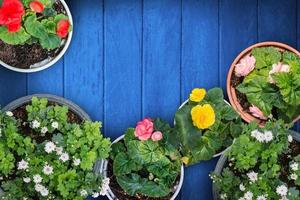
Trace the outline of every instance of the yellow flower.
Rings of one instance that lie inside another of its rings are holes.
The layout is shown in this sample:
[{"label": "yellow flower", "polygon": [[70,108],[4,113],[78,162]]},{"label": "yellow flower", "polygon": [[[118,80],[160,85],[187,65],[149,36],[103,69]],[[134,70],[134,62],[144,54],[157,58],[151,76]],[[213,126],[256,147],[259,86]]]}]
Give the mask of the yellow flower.
[{"label": "yellow flower", "polygon": [[199,105],[196,106],[192,108],[191,113],[193,124],[200,129],[204,129],[208,128],[214,124],[215,122],[215,113],[211,105],[209,104],[204,104],[203,106]]},{"label": "yellow flower", "polygon": [[182,162],[186,165],[188,165],[189,161],[189,158],[185,156],[181,158]]},{"label": "yellow flower", "polygon": [[197,88],[193,89],[191,93],[189,98],[190,100],[191,101],[196,102],[200,102],[204,98],[206,94],[206,90],[202,88]]}]

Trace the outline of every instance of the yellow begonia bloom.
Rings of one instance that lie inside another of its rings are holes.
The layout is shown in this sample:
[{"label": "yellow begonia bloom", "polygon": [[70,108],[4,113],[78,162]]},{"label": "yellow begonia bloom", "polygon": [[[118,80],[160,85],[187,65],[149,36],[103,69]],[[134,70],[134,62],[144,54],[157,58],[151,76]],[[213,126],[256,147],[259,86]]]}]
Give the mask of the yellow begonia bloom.
[{"label": "yellow begonia bloom", "polygon": [[186,166],[189,162],[189,158],[185,156],[186,157],[182,157],[181,159],[182,161]]},{"label": "yellow begonia bloom", "polygon": [[208,128],[214,124],[215,122],[215,113],[213,107],[209,104],[205,104],[203,105],[198,105],[192,108],[191,113],[193,124],[200,129],[204,129]]},{"label": "yellow begonia bloom", "polygon": [[189,99],[191,100],[189,101],[198,102],[202,101],[206,94],[206,90],[202,88],[197,88],[193,89],[191,93]]}]

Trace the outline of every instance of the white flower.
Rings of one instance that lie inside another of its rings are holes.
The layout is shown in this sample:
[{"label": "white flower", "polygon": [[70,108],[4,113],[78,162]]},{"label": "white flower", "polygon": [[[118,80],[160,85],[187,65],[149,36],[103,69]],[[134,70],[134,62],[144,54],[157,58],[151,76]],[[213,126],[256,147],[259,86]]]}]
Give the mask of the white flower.
[{"label": "white flower", "polygon": [[251,136],[254,138],[256,138],[259,133],[261,133],[261,132],[257,130],[253,130],[251,133]]},{"label": "white flower", "polygon": [[48,196],[49,192],[47,188],[43,187],[41,191],[40,190],[41,195],[45,197],[46,196]]},{"label": "white flower", "polygon": [[0,127],[0,137],[2,137],[2,129]]},{"label": "white flower", "polygon": [[264,138],[266,142],[269,142],[273,140],[273,133],[270,131],[265,131],[264,134]]},{"label": "white flower", "polygon": [[69,160],[69,155],[67,153],[63,153],[59,158],[61,161],[65,162]]},{"label": "white flower", "polygon": [[100,195],[105,196],[109,188],[110,179],[109,178],[105,178],[102,180],[102,184],[100,190]]},{"label": "white flower", "polygon": [[33,176],[33,179],[34,183],[41,183],[42,179],[42,177],[38,174],[37,174]]},{"label": "white flower", "polygon": [[265,196],[263,195],[261,195],[257,197],[257,200],[267,200]]},{"label": "white flower", "polygon": [[63,147],[56,147],[55,150],[57,155],[61,155],[63,152]]},{"label": "white flower", "polygon": [[40,192],[43,188],[44,187],[40,184],[36,184],[35,186],[35,190],[38,192]]},{"label": "white flower", "polygon": [[6,114],[7,116],[12,117],[13,117],[13,113],[11,111],[7,111]]},{"label": "white flower", "polygon": [[282,186],[278,186],[276,189],[276,193],[280,195],[281,196],[286,196],[288,191],[288,188],[284,185],[280,185]]},{"label": "white flower", "polygon": [[288,135],[288,141],[290,144],[293,140],[293,137],[290,135]]},{"label": "white flower", "polygon": [[39,122],[36,120],[35,119],[32,123],[32,128],[35,128],[33,129],[38,128],[40,127],[40,122]]},{"label": "white flower", "polygon": [[44,127],[41,129],[41,133],[44,134],[48,132],[48,128],[47,127]]},{"label": "white flower", "polygon": [[57,129],[59,124],[57,123],[59,122],[54,121],[56,122],[52,122],[51,126],[53,127],[51,128]]},{"label": "white flower", "polygon": [[54,151],[56,147],[56,145],[52,142],[47,142],[45,146],[45,149],[44,150],[48,153],[50,153]]},{"label": "white flower", "polygon": [[19,163],[18,161],[18,170],[26,170],[29,166],[27,165],[29,165],[27,161],[26,163],[26,161],[22,159]]},{"label": "white flower", "polygon": [[297,180],[298,177],[297,174],[291,174],[291,179],[293,180]]},{"label": "white flower", "polygon": [[30,183],[31,181],[32,180],[28,177],[24,177],[26,178],[23,178],[23,181],[26,183]]},{"label": "white flower", "polygon": [[225,200],[227,197],[227,195],[225,194],[221,194],[220,197],[222,200]]},{"label": "white flower", "polygon": [[244,196],[245,200],[252,200],[253,196],[253,193],[249,191],[245,193]]},{"label": "white flower", "polygon": [[290,166],[293,171],[297,171],[298,169],[298,163],[295,162],[290,165]]},{"label": "white flower", "polygon": [[49,175],[53,173],[53,167],[49,165],[45,165],[43,169],[43,173],[46,175]]},{"label": "white flower", "polygon": [[93,193],[92,197],[94,198],[98,198],[99,197],[99,193],[97,192],[95,193]]},{"label": "white flower", "polygon": [[82,197],[86,197],[88,194],[86,190],[82,190],[81,189],[80,194]]},{"label": "white flower", "polygon": [[240,183],[239,188],[241,191],[245,191],[246,188],[245,187],[242,183],[241,185]]},{"label": "white flower", "polygon": [[256,137],[257,141],[262,142],[260,143],[265,142],[265,135],[263,133],[259,132],[259,134],[258,132]]},{"label": "white flower", "polygon": [[247,175],[251,182],[254,182],[258,180],[258,174],[252,171],[248,173],[247,174]]},{"label": "white flower", "polygon": [[81,161],[79,160],[81,159],[74,159],[73,163],[75,167],[76,166],[79,166]]}]

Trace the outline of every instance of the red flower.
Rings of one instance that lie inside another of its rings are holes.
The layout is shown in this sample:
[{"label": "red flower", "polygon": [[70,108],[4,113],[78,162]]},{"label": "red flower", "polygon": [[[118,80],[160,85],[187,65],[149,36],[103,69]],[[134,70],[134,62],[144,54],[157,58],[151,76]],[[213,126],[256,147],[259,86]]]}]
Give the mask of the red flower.
[{"label": "red flower", "polygon": [[37,13],[42,13],[44,10],[44,5],[39,1],[32,1],[29,5],[32,11],[36,12]]},{"label": "red flower", "polygon": [[7,26],[9,32],[18,32],[21,26],[22,16],[25,12],[23,5],[19,0],[3,0],[2,6],[0,9],[0,25],[4,25]]},{"label": "red flower", "polygon": [[69,32],[70,24],[68,20],[64,19],[63,19],[59,21],[57,25],[57,32],[56,30],[57,35],[61,38],[65,38],[68,34]]}]

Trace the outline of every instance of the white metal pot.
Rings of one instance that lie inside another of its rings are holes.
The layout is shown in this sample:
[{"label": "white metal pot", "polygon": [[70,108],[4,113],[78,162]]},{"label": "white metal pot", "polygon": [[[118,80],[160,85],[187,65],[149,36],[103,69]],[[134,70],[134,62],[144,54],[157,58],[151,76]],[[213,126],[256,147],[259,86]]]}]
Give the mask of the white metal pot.
[{"label": "white metal pot", "polygon": [[[63,39],[61,45],[64,45],[63,49],[60,52],[56,57],[50,59],[48,58],[38,63],[31,65],[29,69],[24,69],[15,67],[7,64],[0,60],[0,65],[1,65],[8,69],[18,72],[25,73],[29,73],[41,71],[48,68],[53,65],[59,60],[61,59],[67,50],[70,44],[72,39],[73,31],[71,31],[68,35],[67,39]],[[73,19],[70,11],[68,6],[65,1],[66,0],[55,0],[61,2],[64,8],[69,19],[69,21],[72,27],[74,26],[73,23]]]},{"label": "white metal pot", "polygon": [[[180,179],[178,185],[176,187],[175,193],[173,195],[170,199],[171,200],[175,200],[175,199],[178,195],[181,189],[183,183],[184,177],[184,169],[183,165],[181,166],[181,170]],[[107,173],[108,161],[106,160],[102,160],[102,162],[101,162],[98,170],[96,171],[100,170],[98,171],[105,177],[107,177]],[[107,196],[109,200],[118,200],[118,199],[114,194],[110,188],[109,188],[106,195]],[[124,138],[124,135],[123,135],[119,137],[111,144],[117,143]]]}]

